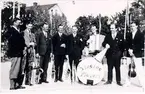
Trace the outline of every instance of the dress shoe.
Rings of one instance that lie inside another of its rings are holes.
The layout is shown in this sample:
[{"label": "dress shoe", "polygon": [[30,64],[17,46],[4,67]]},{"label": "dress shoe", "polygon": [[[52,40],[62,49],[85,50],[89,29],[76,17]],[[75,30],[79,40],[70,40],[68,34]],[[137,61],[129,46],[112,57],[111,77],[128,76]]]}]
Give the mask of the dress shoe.
[{"label": "dress shoe", "polygon": [[63,82],[63,80],[61,79],[58,80],[61,82]]},{"label": "dress shoe", "polygon": [[42,81],[45,83],[50,83],[47,81]]},{"label": "dress shoe", "polygon": [[25,85],[29,85],[29,83],[25,83]]},{"label": "dress shoe", "polygon": [[29,86],[33,86],[33,84],[29,84]]},{"label": "dress shoe", "polygon": [[55,79],[54,82],[57,82],[59,80]]},{"label": "dress shoe", "polygon": [[38,84],[42,84],[42,81],[39,81]]},{"label": "dress shoe", "polygon": [[16,90],[18,88],[10,88],[10,90]]},{"label": "dress shoe", "polygon": [[34,84],[29,83],[25,83],[25,85],[33,86],[32,85]]},{"label": "dress shoe", "polygon": [[106,81],[108,82],[104,83],[105,85],[113,83],[110,81]]},{"label": "dress shoe", "polygon": [[17,89],[25,89],[27,87],[22,86],[18,86]]},{"label": "dress shoe", "polygon": [[122,86],[124,86],[119,82],[117,82],[117,85]]}]

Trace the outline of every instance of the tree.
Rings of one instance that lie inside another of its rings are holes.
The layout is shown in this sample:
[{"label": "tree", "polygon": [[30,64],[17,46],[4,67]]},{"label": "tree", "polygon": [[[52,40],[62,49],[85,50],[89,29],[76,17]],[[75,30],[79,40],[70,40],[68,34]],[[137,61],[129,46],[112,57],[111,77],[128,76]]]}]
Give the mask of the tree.
[{"label": "tree", "polygon": [[[5,34],[10,26],[12,25],[13,15],[13,2],[5,2],[3,3],[5,7],[2,9],[2,16],[1,14],[2,20],[1,19],[2,24],[1,26],[2,28],[2,32],[3,30],[2,35],[2,42],[6,41],[5,40]],[[23,19],[25,19],[25,9],[26,5],[22,3],[20,5],[20,18],[22,21],[22,27],[23,25]],[[16,19],[18,12],[18,2],[15,2],[15,15],[14,15]]]},{"label": "tree", "polygon": [[[99,16],[95,17],[91,16],[85,17],[87,16],[81,16],[77,19],[76,23],[75,23],[78,29],[80,34],[84,36],[88,36],[90,33],[90,29],[91,25],[95,25],[99,30]],[[100,34],[107,35],[105,34],[109,33],[109,25],[107,24],[108,18],[107,16],[103,16],[105,17],[101,17],[101,30]]]},{"label": "tree", "polygon": [[[44,6],[42,6],[36,5],[38,6],[34,6],[27,10],[27,15],[31,15],[29,16],[31,20],[32,23],[33,21],[34,26],[34,30],[35,32],[39,32],[41,28],[42,23],[48,23],[50,27],[48,28],[51,30],[51,34],[54,35],[57,31],[58,25],[61,24],[67,25],[68,24],[63,24],[67,22],[67,20],[64,14],[60,15],[56,14],[58,13],[51,15],[50,15],[48,10],[46,9],[41,8]],[[50,19],[51,16],[51,21]],[[66,25],[65,27],[67,27]]]}]

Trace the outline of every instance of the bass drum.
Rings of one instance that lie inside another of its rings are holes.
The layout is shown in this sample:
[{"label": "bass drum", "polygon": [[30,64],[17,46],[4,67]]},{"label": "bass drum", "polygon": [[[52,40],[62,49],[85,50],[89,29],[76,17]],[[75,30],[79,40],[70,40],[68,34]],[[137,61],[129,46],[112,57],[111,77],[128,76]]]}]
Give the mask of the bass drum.
[{"label": "bass drum", "polygon": [[102,63],[95,58],[92,57],[88,57],[84,59],[78,64],[77,71],[77,76],[78,78],[82,83],[88,85],[86,84],[95,85],[97,84],[103,79],[104,75],[104,71]]}]

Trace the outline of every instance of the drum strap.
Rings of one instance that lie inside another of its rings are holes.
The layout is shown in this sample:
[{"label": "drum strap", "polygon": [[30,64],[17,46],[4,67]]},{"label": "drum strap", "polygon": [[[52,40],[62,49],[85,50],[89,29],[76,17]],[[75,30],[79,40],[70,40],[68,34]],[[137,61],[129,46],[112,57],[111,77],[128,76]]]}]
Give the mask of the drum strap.
[{"label": "drum strap", "polygon": [[94,58],[97,62],[102,63],[100,61],[95,58]]}]

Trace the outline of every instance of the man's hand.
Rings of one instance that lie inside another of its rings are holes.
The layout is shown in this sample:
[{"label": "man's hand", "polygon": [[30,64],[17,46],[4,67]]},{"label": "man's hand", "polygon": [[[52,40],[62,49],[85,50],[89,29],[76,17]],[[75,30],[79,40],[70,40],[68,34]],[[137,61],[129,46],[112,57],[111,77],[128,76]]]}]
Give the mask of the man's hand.
[{"label": "man's hand", "polygon": [[63,42],[63,45],[62,43],[60,47],[62,47],[66,48],[66,46]]},{"label": "man's hand", "polygon": [[110,45],[108,44],[106,44],[105,48],[110,48]]},{"label": "man's hand", "polygon": [[30,46],[34,46],[36,44],[34,42],[30,42],[29,44]]},{"label": "man's hand", "polygon": [[51,53],[50,52],[50,57],[53,58],[53,54]]},{"label": "man's hand", "polygon": [[81,37],[80,40],[81,41],[83,41]]},{"label": "man's hand", "polygon": [[133,50],[131,49],[128,50],[130,55],[131,56],[135,55],[133,54]]},{"label": "man's hand", "polygon": [[67,61],[69,58],[67,54],[66,57]]},{"label": "man's hand", "polygon": [[37,57],[41,56],[37,53],[36,56]]},{"label": "man's hand", "polygon": [[27,52],[26,53],[27,47],[25,47],[23,51],[24,56]]}]

